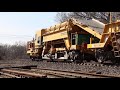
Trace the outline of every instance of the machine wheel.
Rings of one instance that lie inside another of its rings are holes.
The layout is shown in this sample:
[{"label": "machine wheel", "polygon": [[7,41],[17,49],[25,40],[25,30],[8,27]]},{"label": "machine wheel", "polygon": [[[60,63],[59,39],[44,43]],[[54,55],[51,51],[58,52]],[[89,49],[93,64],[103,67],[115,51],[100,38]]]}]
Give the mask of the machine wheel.
[{"label": "machine wheel", "polygon": [[105,54],[103,50],[99,49],[96,51],[96,58],[99,63],[103,63],[105,60]]},{"label": "machine wheel", "polygon": [[35,58],[33,57],[30,59],[33,61],[35,61]]},{"label": "machine wheel", "polygon": [[72,63],[74,60],[74,53],[76,52],[72,51],[68,53],[68,58]]},{"label": "machine wheel", "polygon": [[104,60],[104,56],[102,55],[100,55],[97,57],[97,61],[100,63],[102,63]]},{"label": "machine wheel", "polygon": [[82,60],[81,59],[82,55],[80,55],[80,53],[76,51],[72,51],[70,52],[69,53],[69,59],[73,62],[81,62]]}]

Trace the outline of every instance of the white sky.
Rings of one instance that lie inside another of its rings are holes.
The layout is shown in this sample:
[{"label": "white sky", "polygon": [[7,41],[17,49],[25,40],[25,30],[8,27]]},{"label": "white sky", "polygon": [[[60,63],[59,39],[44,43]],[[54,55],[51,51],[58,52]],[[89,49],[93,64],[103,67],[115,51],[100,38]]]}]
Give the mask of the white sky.
[{"label": "white sky", "polygon": [[57,12],[0,12],[0,43],[5,44],[15,44],[13,43],[21,41],[24,42],[31,40],[34,36],[36,31],[44,28],[47,28],[57,23],[56,21],[55,23],[55,17]]}]

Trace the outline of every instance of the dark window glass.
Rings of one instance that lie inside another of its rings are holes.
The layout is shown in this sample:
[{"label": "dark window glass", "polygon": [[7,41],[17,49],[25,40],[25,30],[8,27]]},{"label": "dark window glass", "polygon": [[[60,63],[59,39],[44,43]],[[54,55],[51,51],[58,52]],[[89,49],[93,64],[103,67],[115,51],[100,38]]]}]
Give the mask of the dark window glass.
[{"label": "dark window glass", "polygon": [[74,34],[70,35],[73,37],[71,37],[72,41],[72,45],[75,45],[76,39],[76,35]]}]

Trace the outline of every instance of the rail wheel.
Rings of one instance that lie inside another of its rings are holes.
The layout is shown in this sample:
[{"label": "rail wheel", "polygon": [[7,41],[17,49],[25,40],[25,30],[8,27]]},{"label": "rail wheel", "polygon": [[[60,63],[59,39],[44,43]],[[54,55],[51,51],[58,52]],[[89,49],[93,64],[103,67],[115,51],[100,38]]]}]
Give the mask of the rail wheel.
[{"label": "rail wheel", "polygon": [[103,63],[105,60],[105,54],[103,50],[99,49],[96,51],[96,58],[99,63]]},{"label": "rail wheel", "polygon": [[97,57],[97,61],[100,63],[102,63],[104,60],[104,56],[102,55],[100,55]]},{"label": "rail wheel", "polygon": [[81,57],[83,56],[81,55],[80,54],[80,53],[76,51],[72,51],[70,52],[69,53],[69,59],[73,62],[82,62]]},{"label": "rail wheel", "polygon": [[74,58],[75,54],[75,51],[70,51],[68,54],[68,59],[72,62],[76,61],[75,60],[75,56]]},{"label": "rail wheel", "polygon": [[33,61],[35,61],[35,58],[33,57],[30,59]]}]

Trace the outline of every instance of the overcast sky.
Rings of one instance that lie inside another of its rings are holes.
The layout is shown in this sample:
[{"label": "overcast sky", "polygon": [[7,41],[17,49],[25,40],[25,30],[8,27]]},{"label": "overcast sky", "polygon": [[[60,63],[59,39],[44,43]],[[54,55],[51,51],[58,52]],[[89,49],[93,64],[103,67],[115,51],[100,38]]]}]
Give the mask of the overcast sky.
[{"label": "overcast sky", "polygon": [[56,12],[0,12],[0,43],[7,44],[5,43],[10,44],[14,44],[16,42],[20,41],[25,42],[32,39],[34,36],[36,31],[41,29],[43,28],[47,28],[57,23],[56,21],[55,23],[55,20]]}]

